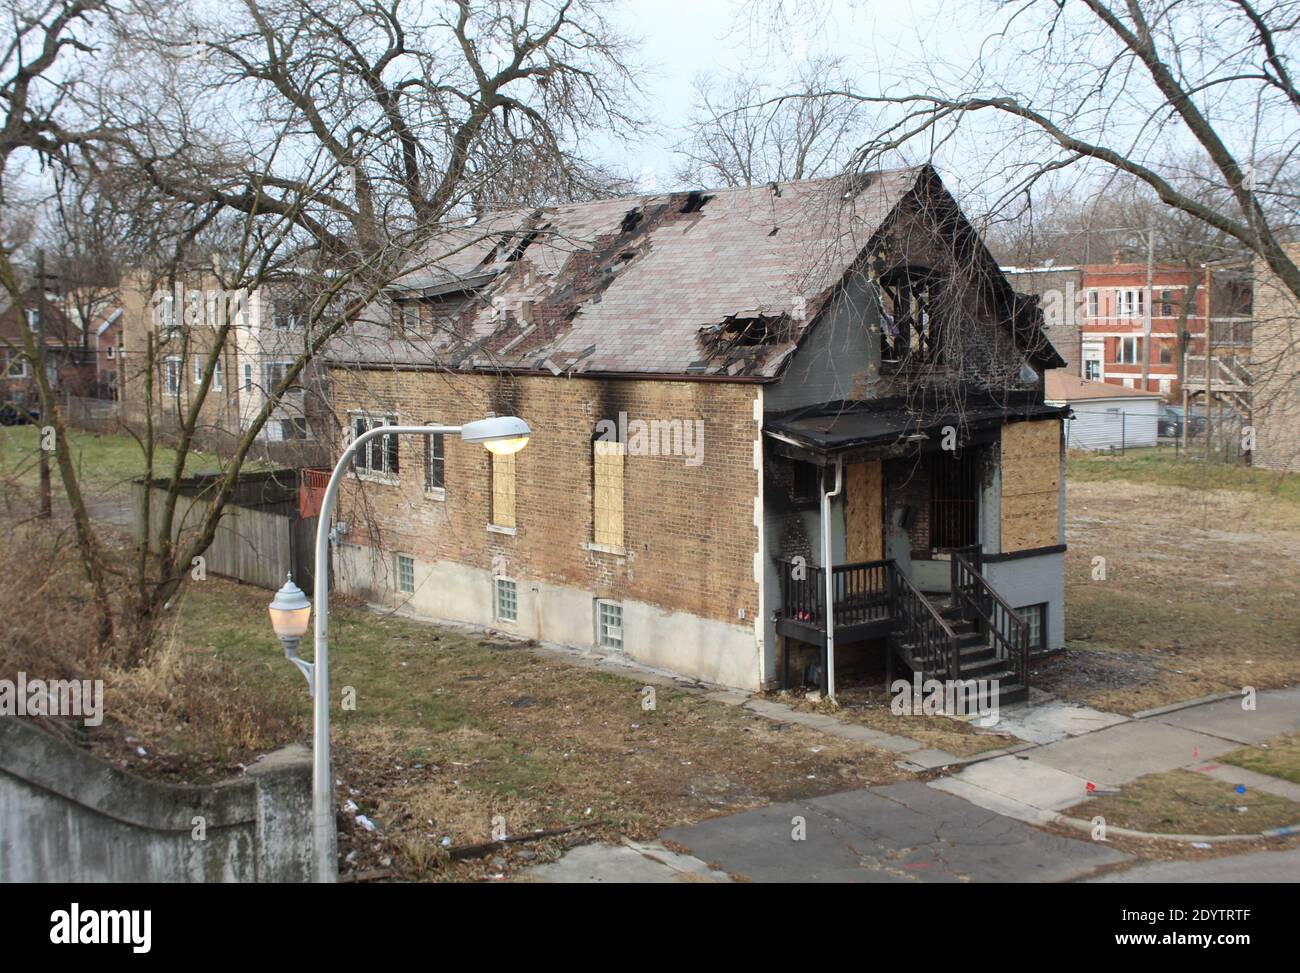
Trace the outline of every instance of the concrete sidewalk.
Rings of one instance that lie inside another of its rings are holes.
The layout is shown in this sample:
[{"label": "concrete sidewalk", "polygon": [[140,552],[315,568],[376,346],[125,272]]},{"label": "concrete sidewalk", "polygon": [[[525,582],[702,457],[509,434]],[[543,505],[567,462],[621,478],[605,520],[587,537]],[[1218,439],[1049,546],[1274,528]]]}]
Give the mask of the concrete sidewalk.
[{"label": "concrete sidewalk", "polygon": [[929,786],[1022,821],[1040,823],[1088,799],[1088,783],[1101,790],[1116,789],[1146,775],[1181,768],[1201,771],[1229,783],[1256,787],[1295,800],[1300,790],[1293,784],[1213,761],[1218,756],[1280,735],[1300,731],[1300,688],[1259,692],[1255,711],[1243,710],[1238,698],[1199,704],[1137,720],[1123,719],[1091,732],[1078,733],[1033,749],[968,766],[955,775],[931,782]]}]

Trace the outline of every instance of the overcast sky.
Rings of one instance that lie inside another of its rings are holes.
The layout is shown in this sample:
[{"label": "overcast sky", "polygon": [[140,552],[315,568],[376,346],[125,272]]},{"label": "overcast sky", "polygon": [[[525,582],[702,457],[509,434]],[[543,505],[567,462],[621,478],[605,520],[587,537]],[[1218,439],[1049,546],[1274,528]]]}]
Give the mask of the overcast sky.
[{"label": "overcast sky", "polygon": [[625,0],[614,18],[622,30],[643,40],[641,55],[649,70],[643,77],[648,113],[655,121],[654,132],[626,151],[622,146],[602,150],[607,160],[652,184],[642,188],[676,189],[672,175],[678,163],[672,149],[683,137],[682,127],[690,117],[692,79],[698,74],[728,75],[754,66],[769,72],[774,83],[783,78],[792,61],[824,55],[846,58],[860,84],[867,86],[872,79],[885,79],[898,67],[926,56],[958,57],[971,33],[957,29],[962,6],[941,0],[919,0],[911,3],[887,0],[823,0],[787,3],[787,9],[798,10],[801,19],[787,30],[773,31],[769,22],[759,17],[770,8],[765,0]]}]

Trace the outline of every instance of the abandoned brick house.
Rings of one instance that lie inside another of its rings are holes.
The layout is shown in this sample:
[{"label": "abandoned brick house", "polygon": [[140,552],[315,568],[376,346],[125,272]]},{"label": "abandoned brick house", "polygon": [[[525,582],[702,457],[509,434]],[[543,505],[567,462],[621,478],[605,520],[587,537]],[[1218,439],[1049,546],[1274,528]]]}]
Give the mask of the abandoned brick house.
[{"label": "abandoned brick house", "polygon": [[[842,672],[886,659],[939,678],[990,674],[1022,685],[1030,649],[1060,646],[1063,636],[1063,489],[1060,409],[1044,406],[1042,373],[1062,362],[1044,337],[1037,304],[1016,296],[932,168],[919,167],[839,179],[599,201],[492,215],[456,231],[451,255],[412,271],[367,316],[367,332],[330,362],[334,407],[349,436],[375,424],[458,424],[493,413],[521,415],[534,429],[529,447],[504,459],[454,438],[372,440],[344,491],[336,571],[340,589],[420,615],[488,626],[516,635],[608,651],[709,682],[755,690],[787,679],[829,682],[828,656]],[[829,633],[823,565],[833,564]]]}]

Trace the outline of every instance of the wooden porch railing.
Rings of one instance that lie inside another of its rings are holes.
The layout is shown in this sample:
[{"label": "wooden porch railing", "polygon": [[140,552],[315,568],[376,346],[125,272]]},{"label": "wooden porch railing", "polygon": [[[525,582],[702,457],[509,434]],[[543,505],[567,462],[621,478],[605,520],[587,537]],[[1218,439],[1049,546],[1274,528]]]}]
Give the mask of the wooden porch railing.
[{"label": "wooden porch railing", "polygon": [[[832,569],[833,598],[836,626],[842,626],[889,619],[891,590],[890,573],[894,562],[887,560],[836,565]],[[823,567],[797,564],[791,559],[781,559],[782,616],[818,628],[824,628],[825,580]]]},{"label": "wooden porch railing", "polygon": [[1007,663],[1016,673],[1022,685],[1028,684],[1029,626],[992,588],[966,555],[953,550],[951,565],[952,600],[962,611],[964,617],[977,623],[981,634],[986,634],[997,658]]},{"label": "wooden porch railing", "polygon": [[899,645],[907,646],[907,653],[927,675],[942,672],[950,679],[960,679],[960,656],[957,636],[935,607],[906,574],[890,562],[893,591],[892,604],[895,610],[895,618],[890,637]]}]

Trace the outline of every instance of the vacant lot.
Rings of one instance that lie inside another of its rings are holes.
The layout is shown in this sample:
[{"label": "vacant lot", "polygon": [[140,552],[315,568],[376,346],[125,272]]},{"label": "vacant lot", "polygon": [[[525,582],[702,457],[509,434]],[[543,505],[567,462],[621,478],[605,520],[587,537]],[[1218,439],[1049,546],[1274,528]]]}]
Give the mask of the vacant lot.
[{"label": "vacant lot", "polygon": [[1300,682],[1300,482],[1299,478],[1177,460],[1167,451],[1161,455],[1134,454],[1124,457],[1070,457],[1067,473],[1067,652],[1036,673],[1035,683],[1068,699],[1123,713],[1252,685],[1263,689]]},{"label": "vacant lot", "polygon": [[[350,809],[341,819],[341,847],[352,869],[389,868],[406,878],[430,874],[444,844],[459,846],[488,841],[496,817],[510,835],[580,825],[584,838],[621,835],[648,838],[668,827],[774,802],[901,778],[891,755],[793,725],[783,725],[671,688],[657,687],[653,710],[644,708],[642,683],[542,656],[517,642],[475,636],[345,607],[332,613],[331,668],[339,802]],[[107,754],[139,771],[175,779],[207,779],[246,763],[272,747],[308,738],[308,700],[304,678],[284,660],[265,615],[269,592],[212,579],[192,586],[175,610],[168,655],[152,671],[120,680],[121,705],[108,711],[129,714]],[[533,855],[532,845],[521,845],[497,862],[459,868],[508,866],[516,854]],[[372,834],[355,820],[362,813],[378,827]],[[355,698],[355,709],[341,708],[343,698]]]}]

